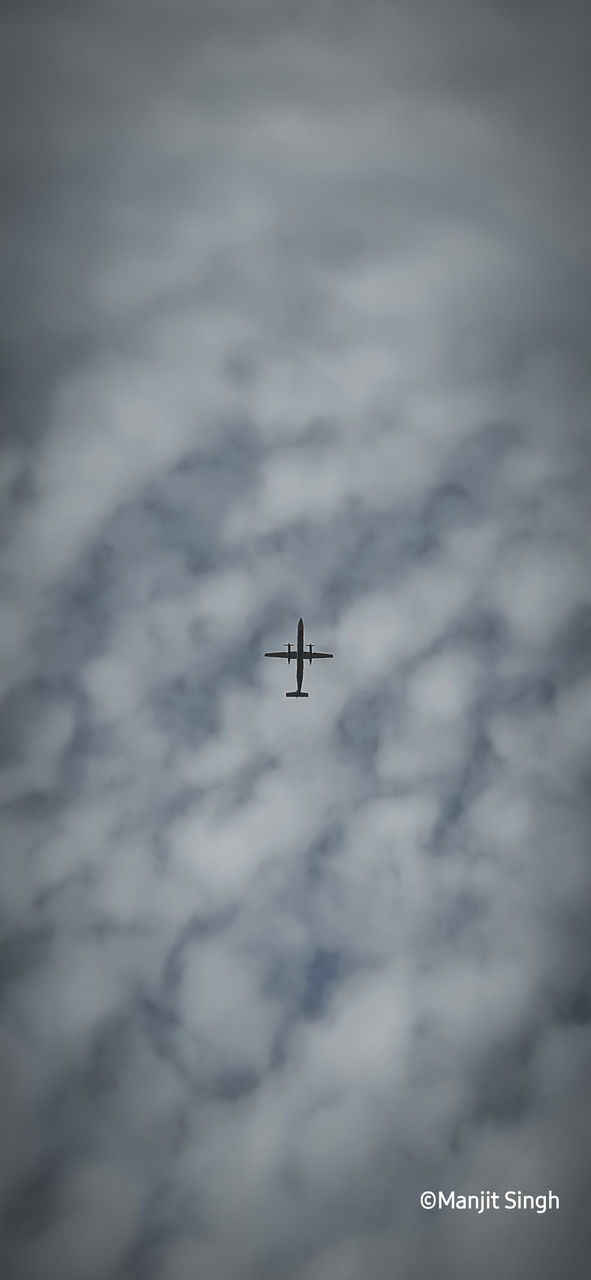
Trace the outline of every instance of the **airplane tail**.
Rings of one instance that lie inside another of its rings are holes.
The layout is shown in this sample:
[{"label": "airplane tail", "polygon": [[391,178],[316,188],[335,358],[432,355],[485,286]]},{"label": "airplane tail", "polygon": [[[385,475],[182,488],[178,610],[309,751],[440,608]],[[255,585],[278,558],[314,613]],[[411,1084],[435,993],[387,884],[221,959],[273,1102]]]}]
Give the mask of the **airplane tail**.
[{"label": "airplane tail", "polygon": [[303,697],[307,698],[309,693],[296,690],[297,691],[287,692],[285,697]]}]

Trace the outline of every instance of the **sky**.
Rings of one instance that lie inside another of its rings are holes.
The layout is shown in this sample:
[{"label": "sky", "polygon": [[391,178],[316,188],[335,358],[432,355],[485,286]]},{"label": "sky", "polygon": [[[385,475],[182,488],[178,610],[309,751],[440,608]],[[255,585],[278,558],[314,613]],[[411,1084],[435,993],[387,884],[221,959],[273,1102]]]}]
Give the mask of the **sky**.
[{"label": "sky", "polygon": [[[20,2],[3,4],[1,22],[0,594],[0,1186],[4,1280],[424,1280],[581,1280],[591,1246],[591,1078],[590,813],[591,637],[589,412],[591,372],[590,30],[583,4],[492,0],[317,0]],[[285,699],[295,669],[261,656],[295,638],[300,614],[310,642],[336,656],[304,671],[308,700]],[[461,1195],[498,1194],[500,1208],[462,1209]],[[535,1208],[506,1208],[507,1190],[538,1197]],[[421,1208],[423,1190],[449,1199]]]}]

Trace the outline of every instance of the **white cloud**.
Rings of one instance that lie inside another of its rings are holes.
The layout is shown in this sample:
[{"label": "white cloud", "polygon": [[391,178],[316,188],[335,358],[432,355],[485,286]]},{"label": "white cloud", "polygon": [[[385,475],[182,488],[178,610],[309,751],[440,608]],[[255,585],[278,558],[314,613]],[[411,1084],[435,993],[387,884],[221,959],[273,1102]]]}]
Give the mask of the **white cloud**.
[{"label": "white cloud", "polygon": [[526,546],[510,545],[496,567],[490,587],[491,597],[502,611],[519,640],[530,646],[547,643],[549,638],[561,627],[575,606],[587,601],[589,597],[588,580],[584,565],[568,546],[556,547],[531,544]]},{"label": "white cloud", "polygon": [[468,605],[474,588],[467,574],[458,572],[453,564],[445,563],[414,567],[399,583],[394,581],[389,589],[369,593],[354,602],[344,614],[337,633],[339,646],[352,678],[355,670],[359,682],[367,682],[393,670],[404,661],[418,656],[432,644],[445,639],[447,631],[457,624]]},{"label": "white cloud", "polygon": [[260,987],[249,957],[234,953],[224,940],[201,943],[190,951],[183,971],[180,1005],[185,1031],[200,1062],[205,1062],[216,1072],[250,1070],[257,1072],[265,1071],[269,1065],[277,1016],[271,1005],[261,998]]},{"label": "white cloud", "polygon": [[40,971],[20,980],[15,986],[13,1009],[18,1004],[38,1053],[43,1056],[49,1078],[57,1066],[69,1063],[81,1054],[101,1019],[118,1008],[121,996],[116,963],[108,962],[106,947],[88,940],[83,947],[70,940],[61,944]]}]

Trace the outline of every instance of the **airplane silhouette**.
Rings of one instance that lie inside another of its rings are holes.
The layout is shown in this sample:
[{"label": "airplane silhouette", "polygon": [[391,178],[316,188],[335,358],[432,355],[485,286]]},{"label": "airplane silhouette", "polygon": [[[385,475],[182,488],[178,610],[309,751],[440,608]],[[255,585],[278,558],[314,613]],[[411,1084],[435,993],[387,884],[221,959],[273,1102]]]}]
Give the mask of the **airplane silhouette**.
[{"label": "airplane silhouette", "polygon": [[312,643],[308,647],[308,653],[304,654],[304,623],[301,617],[298,622],[297,639],[297,647],[294,652],[290,643],[287,644],[287,652],[266,652],[263,656],[287,659],[289,665],[293,656],[296,660],[297,690],[286,693],[286,697],[308,697],[308,693],[301,690],[304,668],[304,655],[311,664],[314,658],[333,658],[333,653],[313,652]]}]

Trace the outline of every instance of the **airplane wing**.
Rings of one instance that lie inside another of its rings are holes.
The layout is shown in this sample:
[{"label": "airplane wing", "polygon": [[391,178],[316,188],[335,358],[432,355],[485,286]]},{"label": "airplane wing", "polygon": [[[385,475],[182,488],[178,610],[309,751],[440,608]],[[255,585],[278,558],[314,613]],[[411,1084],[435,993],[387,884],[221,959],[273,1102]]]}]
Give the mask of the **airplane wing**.
[{"label": "airplane wing", "polygon": [[[335,656],[331,653],[319,652],[313,650],[311,655],[312,659],[319,658],[331,658]],[[309,656],[310,655],[304,655]]]},{"label": "airplane wing", "polygon": [[295,659],[296,655],[293,648],[290,655],[287,651],[275,652],[266,652],[264,656],[279,658],[289,659]]}]

